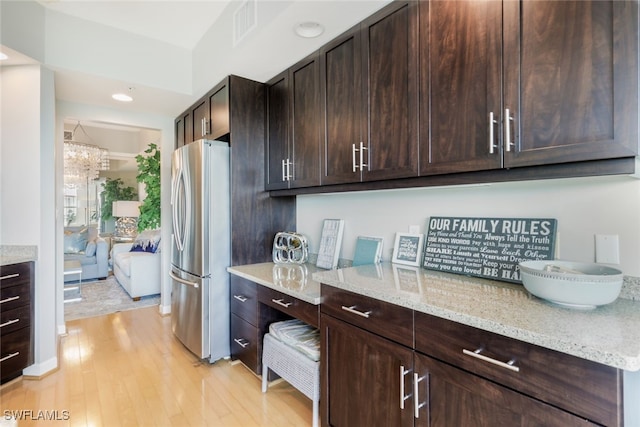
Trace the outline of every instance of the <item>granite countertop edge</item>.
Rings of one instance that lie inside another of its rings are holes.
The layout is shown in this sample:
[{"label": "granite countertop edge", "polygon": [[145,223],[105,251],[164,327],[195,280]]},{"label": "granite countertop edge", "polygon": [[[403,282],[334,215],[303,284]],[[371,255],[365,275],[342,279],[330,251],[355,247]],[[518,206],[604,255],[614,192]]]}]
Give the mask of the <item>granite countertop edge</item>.
[{"label": "granite countertop edge", "polygon": [[33,245],[0,245],[0,266],[4,266],[26,262],[37,261],[37,246]]}]

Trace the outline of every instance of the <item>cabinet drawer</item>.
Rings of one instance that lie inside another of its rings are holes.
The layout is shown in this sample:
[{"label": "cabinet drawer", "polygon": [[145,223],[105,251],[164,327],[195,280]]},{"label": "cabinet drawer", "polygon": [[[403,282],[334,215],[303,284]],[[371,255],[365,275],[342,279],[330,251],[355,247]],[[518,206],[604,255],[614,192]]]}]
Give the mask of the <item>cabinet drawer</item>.
[{"label": "cabinet drawer", "polygon": [[239,359],[250,369],[259,374],[261,365],[258,355],[262,345],[259,341],[258,329],[246,321],[234,314],[231,314],[230,325],[231,323],[231,355],[232,359]]},{"label": "cabinet drawer", "polygon": [[31,285],[29,281],[21,281],[14,286],[1,287],[0,292],[0,311],[2,312],[30,304],[30,297]]},{"label": "cabinet drawer", "polygon": [[259,298],[260,302],[309,324],[317,328],[319,327],[319,306],[308,303],[266,287],[261,287],[259,291]]},{"label": "cabinet drawer", "polygon": [[30,328],[24,328],[2,336],[0,347],[0,364],[1,382],[3,383],[16,377],[21,375],[23,369],[28,366],[31,362]]},{"label": "cabinet drawer", "polygon": [[[620,425],[622,410],[622,372],[617,369],[478,329],[421,313],[415,313],[416,341],[416,350],[506,386],[604,425]],[[476,356],[478,349],[483,349],[479,353],[482,359]],[[496,364],[491,361],[501,362]]]},{"label": "cabinet drawer", "polygon": [[14,331],[30,326],[30,304],[13,309],[0,311],[0,335],[3,336]]},{"label": "cabinet drawer", "polygon": [[248,280],[232,275],[231,278],[230,311],[251,324],[255,326],[258,326],[257,288],[256,284]]},{"label": "cabinet drawer", "polygon": [[27,293],[28,294],[29,285],[31,281],[32,273],[32,267],[33,263],[29,262],[23,263],[1,266],[0,267],[0,289],[4,290],[6,288],[17,286],[22,286],[26,285]]},{"label": "cabinet drawer", "polygon": [[323,284],[321,288],[322,301],[321,308],[322,312],[402,344],[409,347],[413,347],[413,311],[409,309],[388,303]]}]

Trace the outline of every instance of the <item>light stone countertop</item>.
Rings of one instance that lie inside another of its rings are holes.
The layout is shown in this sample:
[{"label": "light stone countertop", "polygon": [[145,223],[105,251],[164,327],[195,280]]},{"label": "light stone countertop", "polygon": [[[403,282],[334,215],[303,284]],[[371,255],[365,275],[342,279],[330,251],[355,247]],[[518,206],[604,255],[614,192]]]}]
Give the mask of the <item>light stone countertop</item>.
[{"label": "light stone countertop", "polygon": [[24,246],[18,245],[0,245],[0,266],[15,264],[24,262],[37,261],[37,246],[33,245]]},{"label": "light stone countertop", "polygon": [[386,263],[315,273],[314,279],[325,284],[481,329],[610,366],[630,371],[640,371],[640,302],[621,298],[610,304],[587,310],[565,308],[532,296],[522,285],[469,277]]},{"label": "light stone countertop", "polygon": [[320,271],[326,271],[319,268],[312,264],[276,264],[272,262],[265,263],[228,267],[227,272],[241,277],[312,304],[317,305],[321,303],[320,288],[320,283],[311,278],[313,274]]}]

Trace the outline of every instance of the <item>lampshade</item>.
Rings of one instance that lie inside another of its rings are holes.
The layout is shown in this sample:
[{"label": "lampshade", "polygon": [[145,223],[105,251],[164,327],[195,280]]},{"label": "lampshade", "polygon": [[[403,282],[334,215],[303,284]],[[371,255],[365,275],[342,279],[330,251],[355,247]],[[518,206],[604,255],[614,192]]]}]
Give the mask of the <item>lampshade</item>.
[{"label": "lampshade", "polygon": [[135,218],[139,217],[140,212],[139,211],[140,201],[114,201],[112,205],[112,216],[117,218],[122,217],[130,217]]}]

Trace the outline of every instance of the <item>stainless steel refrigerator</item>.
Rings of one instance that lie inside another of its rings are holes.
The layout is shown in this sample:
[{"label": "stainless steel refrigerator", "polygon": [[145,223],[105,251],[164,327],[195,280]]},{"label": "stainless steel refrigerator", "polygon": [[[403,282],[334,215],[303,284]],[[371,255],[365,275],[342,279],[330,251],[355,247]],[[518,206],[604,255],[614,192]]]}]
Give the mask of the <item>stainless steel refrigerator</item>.
[{"label": "stainless steel refrigerator", "polygon": [[171,198],[173,227],[172,242],[172,268],[170,273],[172,280],[172,331],[184,345],[201,359],[208,359],[212,363],[230,354],[229,343],[229,277],[226,269],[230,263],[230,149],[228,143],[208,140],[198,140],[175,150],[172,159],[172,187]]}]

